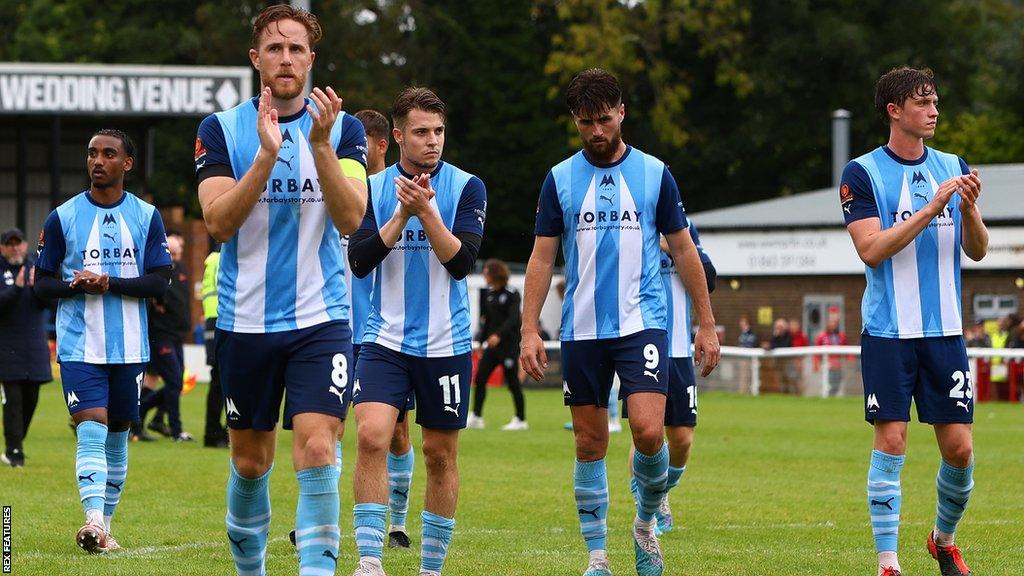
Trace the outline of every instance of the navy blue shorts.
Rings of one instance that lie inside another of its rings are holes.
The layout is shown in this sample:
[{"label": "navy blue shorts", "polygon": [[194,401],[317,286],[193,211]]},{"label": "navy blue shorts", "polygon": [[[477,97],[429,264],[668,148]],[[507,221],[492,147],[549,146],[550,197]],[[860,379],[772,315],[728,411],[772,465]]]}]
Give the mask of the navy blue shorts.
[{"label": "navy blue shorts", "polygon": [[[415,393],[410,393],[406,401],[404,408],[400,409],[397,421],[401,422],[405,421],[406,416],[408,412],[415,410]],[[358,360],[361,347],[361,344],[353,344],[353,356],[355,359],[355,365],[358,366]]]},{"label": "navy blue shorts", "polygon": [[566,406],[583,405],[595,405],[606,409],[614,375],[618,373],[620,381],[619,399],[623,399],[636,392],[654,392],[666,394],[668,387],[668,344],[667,333],[663,330],[650,329],[619,338],[575,341],[562,341],[561,346],[564,402]]},{"label": "navy blue shorts", "polygon": [[146,366],[146,373],[158,375],[164,380],[165,386],[181,389],[183,384],[184,357],[182,343],[166,340],[150,341],[151,355],[150,361]]},{"label": "navy blue shorts", "polygon": [[71,415],[88,408],[106,408],[108,422],[123,421],[136,421],[139,417],[139,400],[144,368],[143,363],[127,364],[90,364],[82,362],[65,362],[60,363],[60,371],[65,402]]},{"label": "navy blue shorts", "polygon": [[973,423],[974,394],[970,368],[963,339],[959,336],[900,339],[876,337],[863,334],[861,359],[865,401],[865,419],[872,424],[875,420],[894,421],[910,421],[911,397],[916,405],[919,421],[926,423]]},{"label": "navy blue shorts", "polygon": [[[697,423],[697,390],[692,358],[688,357],[682,358],[672,357],[670,361],[670,375],[666,400],[665,421],[665,426],[680,426],[695,427]],[[622,411],[622,418],[628,418],[627,402],[623,402]]]},{"label": "navy blue shorts", "polygon": [[351,332],[347,321],[337,320],[302,329],[264,334],[237,333],[217,329],[216,342],[219,375],[224,397],[228,426],[233,429],[273,430],[278,420],[283,396],[285,401],[283,428],[291,430],[294,415],[304,413],[326,414],[344,420],[347,414],[353,370]]},{"label": "navy blue shorts", "polygon": [[466,427],[472,368],[471,353],[448,357],[425,358],[398,352],[374,343],[364,343],[361,347],[353,389],[353,403],[378,402],[394,406],[401,413],[405,408],[411,395],[415,396],[417,409],[416,423],[429,429],[461,429]]}]

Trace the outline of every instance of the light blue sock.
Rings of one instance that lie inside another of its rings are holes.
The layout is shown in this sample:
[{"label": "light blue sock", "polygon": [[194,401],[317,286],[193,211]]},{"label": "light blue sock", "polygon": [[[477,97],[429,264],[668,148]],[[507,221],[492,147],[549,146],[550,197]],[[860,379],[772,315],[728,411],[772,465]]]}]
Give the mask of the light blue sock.
[{"label": "light blue sock", "polygon": [[951,535],[955,533],[956,527],[966,510],[974,484],[973,477],[974,464],[973,460],[966,468],[959,468],[942,461],[937,476],[936,481],[938,500],[935,527],[940,531],[946,534]]},{"label": "light blue sock", "polygon": [[668,469],[666,486],[665,490],[666,494],[678,485],[687,467],[674,467],[669,465]]},{"label": "light blue sock", "polygon": [[227,510],[226,521],[229,546],[233,556],[238,576],[263,576],[265,572],[265,557],[268,534],[271,520],[271,510],[269,494],[269,480],[273,467],[260,477],[252,479],[241,477],[231,461],[227,490]]},{"label": "light blue sock", "polygon": [[104,506],[107,475],[106,445],[108,430],[107,425],[93,421],[83,421],[77,427],[76,475],[80,497],[86,516],[90,521],[98,518],[101,522]]},{"label": "light blue sock", "polygon": [[340,536],[340,530],[338,526],[339,509],[338,472],[336,465],[326,465],[298,471],[296,475],[298,480],[299,492],[296,515],[296,545],[299,555],[300,576],[304,575],[315,576],[329,572],[333,574],[336,569]]},{"label": "light blue sock", "polygon": [[897,552],[897,546],[901,504],[901,493],[900,474],[906,457],[902,455],[892,455],[873,449],[871,456],[867,485],[868,502],[873,534],[877,552]]},{"label": "light blue sock", "polygon": [[336,441],[336,462],[335,467],[338,472],[338,477],[340,480],[343,470],[343,462],[342,443],[340,439]]},{"label": "light blue sock", "polygon": [[649,456],[642,453],[638,450],[635,450],[632,465],[634,478],[636,482],[638,503],[637,514],[641,521],[648,522],[653,519],[665,493],[668,469],[668,450],[664,441],[658,452]]},{"label": "light blue sock", "polygon": [[382,559],[386,513],[388,508],[385,504],[371,503],[354,504],[354,531],[357,549],[360,557],[368,557]]},{"label": "light blue sock", "polygon": [[446,518],[424,510],[421,515],[422,521],[421,570],[432,571],[440,574],[444,563],[451,540],[455,524],[454,518]]},{"label": "light blue sock", "polygon": [[409,493],[413,474],[415,459],[415,451],[411,449],[405,454],[397,457],[389,452],[387,458],[387,464],[389,483],[389,507],[391,516],[390,523],[392,527],[405,527],[408,509]]},{"label": "light blue sock", "polygon": [[107,432],[105,444],[105,453],[107,465],[107,476],[105,484],[104,509],[104,519],[107,531],[110,532],[112,518],[119,503],[123,490],[127,474],[128,462],[128,450],[127,450],[129,431],[125,430],[121,432]]},{"label": "light blue sock", "polygon": [[590,462],[582,462],[576,461],[574,473],[574,491],[580,524],[581,532],[589,551],[606,550],[607,526],[606,522],[609,498],[608,493],[608,484],[605,459],[601,459]]}]

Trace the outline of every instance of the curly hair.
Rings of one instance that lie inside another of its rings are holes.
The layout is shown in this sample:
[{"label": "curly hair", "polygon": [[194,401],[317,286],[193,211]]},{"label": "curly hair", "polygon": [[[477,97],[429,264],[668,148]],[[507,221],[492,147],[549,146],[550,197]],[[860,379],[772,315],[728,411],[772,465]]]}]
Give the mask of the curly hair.
[{"label": "curly hair", "polygon": [[883,122],[888,125],[890,120],[887,108],[889,103],[893,103],[899,106],[903,106],[906,100],[914,96],[921,97],[931,96],[936,93],[936,84],[932,70],[928,68],[916,69],[905,66],[901,66],[892,69],[879,78],[875,86],[874,102],[876,111]]},{"label": "curly hair", "polygon": [[622,92],[616,77],[603,69],[591,68],[578,73],[570,82],[567,92],[566,103],[571,113],[577,116],[593,117],[610,108],[618,107],[622,101]]}]

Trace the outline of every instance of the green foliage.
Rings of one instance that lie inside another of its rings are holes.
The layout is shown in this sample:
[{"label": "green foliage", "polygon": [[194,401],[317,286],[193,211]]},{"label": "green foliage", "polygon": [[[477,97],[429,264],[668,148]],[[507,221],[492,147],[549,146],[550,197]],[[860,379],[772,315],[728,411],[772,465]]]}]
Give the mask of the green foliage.
[{"label": "green foliage", "polygon": [[[600,66],[620,76],[626,99],[626,141],[665,160],[676,174],[690,212],[828,186],[831,180],[830,115],[837,107],[852,111],[852,153],[858,155],[884,142],[888,134],[873,112],[872,95],[875,79],[895,65],[929,66],[936,71],[941,98],[939,130],[932,144],[962,155],[973,163],[1024,162],[1024,6],[1015,0],[865,0],[762,2],[747,0],[317,0],[312,3],[325,32],[314,65],[314,84],[334,86],[342,94],[347,112],[369,107],[387,112],[396,93],[409,83],[432,86],[450,107],[445,158],[481,177],[488,187],[490,215],[481,256],[523,261],[529,253],[536,194],[548,168],[580,146],[563,100],[568,79],[585,67]],[[266,1],[117,0],[100,4],[83,0],[0,2],[0,59],[11,61],[226,65],[247,66],[252,19]],[[157,163],[149,180],[139,184],[162,204],[181,203],[192,216],[199,216],[191,158],[197,119],[152,119]]]}]

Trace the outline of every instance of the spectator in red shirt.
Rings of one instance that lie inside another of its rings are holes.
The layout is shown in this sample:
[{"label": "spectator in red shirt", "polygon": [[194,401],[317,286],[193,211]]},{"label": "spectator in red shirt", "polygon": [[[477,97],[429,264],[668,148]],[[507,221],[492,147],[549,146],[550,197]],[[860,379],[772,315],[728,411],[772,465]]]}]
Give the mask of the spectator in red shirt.
[{"label": "spectator in red shirt", "polygon": [[[819,334],[816,339],[815,344],[819,346],[842,345],[847,345],[847,338],[844,332],[840,330],[840,326],[839,319],[832,315],[827,322],[826,329]],[[835,396],[840,393],[842,386],[842,365],[840,355],[833,355],[829,357],[828,366],[828,396]]]},{"label": "spectator in red shirt", "polygon": [[801,347],[809,345],[809,340],[807,334],[802,331],[801,326],[801,322],[795,318],[791,318],[789,322],[789,328],[791,339],[791,347]]}]

